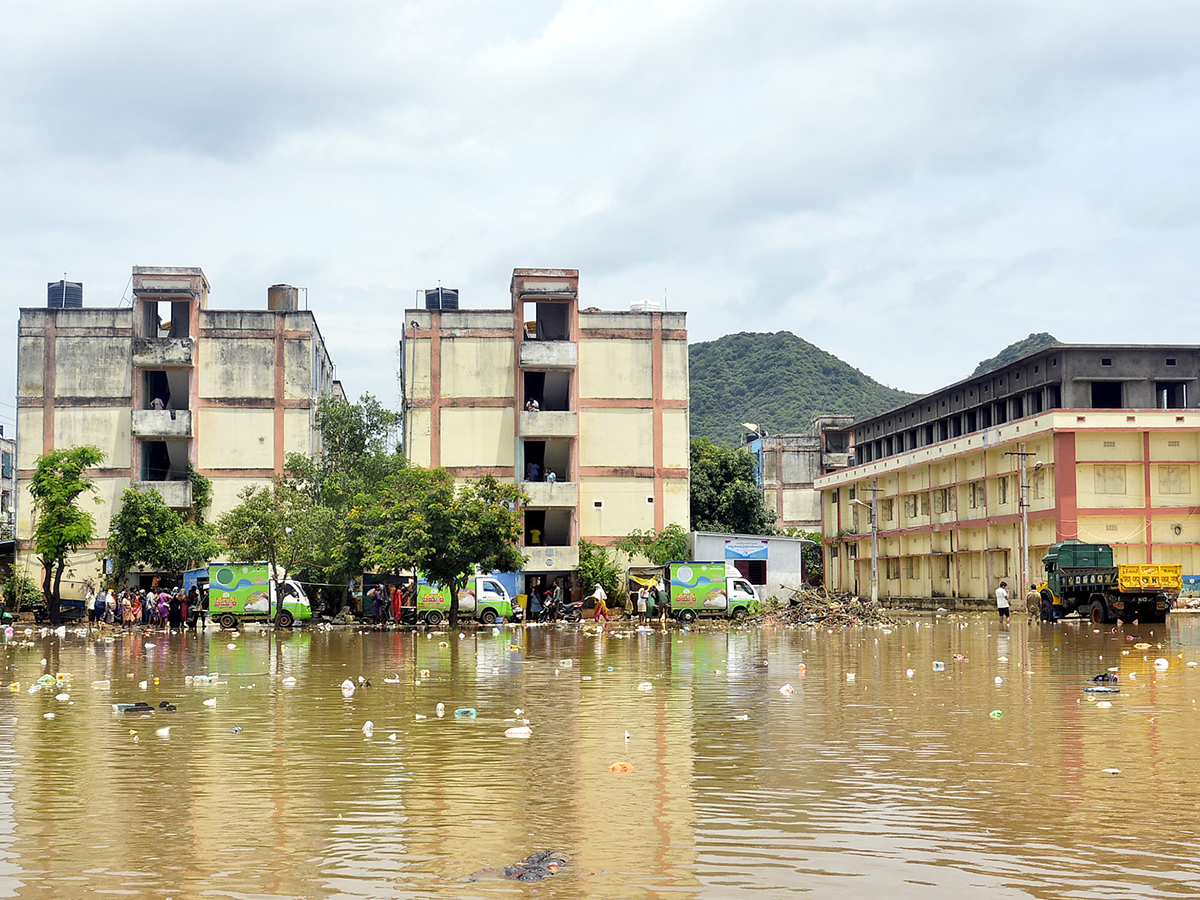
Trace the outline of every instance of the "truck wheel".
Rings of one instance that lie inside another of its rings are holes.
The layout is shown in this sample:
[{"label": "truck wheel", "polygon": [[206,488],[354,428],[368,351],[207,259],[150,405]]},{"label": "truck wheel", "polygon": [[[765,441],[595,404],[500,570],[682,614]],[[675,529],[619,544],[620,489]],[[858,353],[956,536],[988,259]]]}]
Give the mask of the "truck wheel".
[{"label": "truck wheel", "polygon": [[731,613],[732,621],[739,622],[743,620],[747,617],[747,608],[744,606],[738,606],[733,609]]},{"label": "truck wheel", "polygon": [[433,610],[426,613],[425,619],[426,624],[430,626],[436,626],[441,624],[443,618],[441,612],[436,610]]},{"label": "truck wheel", "polygon": [[1107,611],[1105,603],[1101,600],[1095,600],[1090,607],[1090,618],[1093,624],[1100,625],[1104,624],[1107,620]]},{"label": "truck wheel", "polygon": [[489,608],[482,611],[480,618],[481,622],[487,625],[491,625],[497,622],[499,617],[494,609]]},{"label": "truck wheel", "polygon": [[1041,594],[1041,604],[1040,608],[1041,620],[1045,622],[1051,622],[1055,621],[1053,598],[1048,591]]},{"label": "truck wheel", "polygon": [[278,623],[280,627],[287,628],[291,628],[294,624],[295,620],[293,614],[285,610],[278,616]]},{"label": "truck wheel", "polygon": [[237,628],[237,620],[234,615],[227,613],[221,615],[218,620],[220,627],[227,630],[233,630]]},{"label": "truck wheel", "polygon": [[696,620],[696,614],[693,610],[685,609],[678,614],[679,621],[685,624],[690,624]]}]

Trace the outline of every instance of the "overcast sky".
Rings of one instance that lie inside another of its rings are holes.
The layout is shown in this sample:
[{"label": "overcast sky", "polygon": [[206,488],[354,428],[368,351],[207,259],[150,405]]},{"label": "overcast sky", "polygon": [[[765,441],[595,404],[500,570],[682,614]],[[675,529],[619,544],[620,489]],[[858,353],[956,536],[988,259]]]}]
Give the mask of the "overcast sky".
[{"label": "overcast sky", "polygon": [[86,306],[119,304],[134,265],[200,265],[212,283],[211,306],[261,308],[271,283],[303,285],[350,396],[367,391],[395,404],[395,343],[416,290],[441,283],[461,289],[463,307],[504,307],[514,266],[580,268],[582,305],[614,308],[665,295],[670,309],[686,309],[693,342],[737,331],[790,330],[892,386],[923,392],[967,376],[978,361],[1032,331],[1049,331],[1065,341],[1197,342],[1200,7],[1184,1],[1011,2],[818,0],[638,2],[126,2],[0,2],[0,324],[0,424],[14,421],[16,310],[45,304],[45,284],[62,276],[85,282]]}]

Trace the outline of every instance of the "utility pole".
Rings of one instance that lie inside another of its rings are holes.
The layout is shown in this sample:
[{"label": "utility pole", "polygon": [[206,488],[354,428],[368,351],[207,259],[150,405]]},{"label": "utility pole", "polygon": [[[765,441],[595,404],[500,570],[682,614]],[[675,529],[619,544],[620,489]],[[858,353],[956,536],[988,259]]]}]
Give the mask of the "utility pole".
[{"label": "utility pole", "polygon": [[[1019,509],[1021,514],[1020,541],[1021,564],[1020,569],[1020,596],[1023,600],[1027,593],[1029,588],[1029,566],[1028,562],[1029,552],[1028,517],[1029,501],[1028,497],[1029,485],[1027,474],[1027,458],[1036,454],[1026,452],[1026,442],[1020,442],[1020,451],[1009,451],[1004,453],[1005,456],[1015,456],[1019,458],[1020,467]],[[1035,467],[1035,472],[1042,467],[1039,462]]]},{"label": "utility pole", "polygon": [[877,478],[870,488],[865,488],[872,491],[872,502],[868,504],[856,498],[850,502],[866,507],[869,511],[872,543],[871,548],[871,599],[873,603],[877,603],[879,594],[878,559],[878,495],[879,491]]}]

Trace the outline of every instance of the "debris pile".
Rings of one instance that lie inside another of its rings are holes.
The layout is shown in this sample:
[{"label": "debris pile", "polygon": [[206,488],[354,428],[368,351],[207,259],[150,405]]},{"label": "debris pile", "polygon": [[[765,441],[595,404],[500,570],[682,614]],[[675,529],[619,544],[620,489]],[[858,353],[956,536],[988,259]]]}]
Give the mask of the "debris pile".
[{"label": "debris pile", "polygon": [[487,868],[479,870],[468,876],[470,881],[477,881],[485,877],[503,877],[524,882],[539,881],[560,871],[567,863],[567,854],[558,850],[544,850],[530,854],[519,862],[503,869]]},{"label": "debris pile", "polygon": [[766,609],[757,619],[761,624],[783,626],[808,625],[832,627],[871,625],[895,625],[896,623],[877,602],[862,599],[848,593],[831,593],[822,588],[799,587],[786,589],[791,593],[787,601],[775,607]]}]

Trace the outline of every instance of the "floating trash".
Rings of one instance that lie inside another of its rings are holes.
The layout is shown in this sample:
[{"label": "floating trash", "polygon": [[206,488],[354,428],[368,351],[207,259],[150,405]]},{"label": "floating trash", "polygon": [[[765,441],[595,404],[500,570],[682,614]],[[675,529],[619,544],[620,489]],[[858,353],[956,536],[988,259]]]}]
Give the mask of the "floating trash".
[{"label": "floating trash", "polygon": [[1112,707],[1112,703],[1109,701],[1099,701],[1095,704],[1097,708],[1107,709]]},{"label": "floating trash", "polygon": [[45,719],[51,720],[56,718],[56,714],[52,712],[48,712],[43,715]]},{"label": "floating trash", "polygon": [[795,693],[795,689],[791,684],[786,684],[779,688],[780,693],[786,696],[790,696]]},{"label": "floating trash", "polygon": [[637,690],[640,691],[647,692],[652,691],[654,686],[651,682],[642,682],[637,685]]},{"label": "floating trash", "polygon": [[396,741],[397,739],[397,735],[396,733],[392,733],[388,735],[388,740],[391,741]]},{"label": "floating trash", "polygon": [[427,719],[427,716],[423,714],[417,713],[415,715],[415,720],[419,721]]},{"label": "floating trash", "polygon": [[440,718],[444,716],[445,708],[445,703],[439,702],[436,706],[435,710],[438,717]]},{"label": "floating trash", "polygon": [[946,666],[943,661],[933,661],[932,665],[933,671],[945,671]]},{"label": "floating trash", "polygon": [[474,708],[459,708],[454,710],[453,717],[460,719],[473,719],[477,717],[477,710]]},{"label": "floating trash", "polygon": [[1153,665],[1156,670],[1165,670],[1169,668],[1170,663],[1168,659],[1160,657],[1156,658]]},{"label": "floating trash", "polygon": [[153,714],[155,709],[148,704],[142,701],[134,703],[115,703],[110,705],[114,712],[125,714]]},{"label": "floating trash", "polygon": [[170,735],[171,726],[166,726],[156,730],[156,736],[164,739],[168,739]]},{"label": "floating trash", "polygon": [[282,684],[286,686],[293,686],[297,684],[297,678],[292,676],[288,676],[282,680]]},{"label": "floating trash", "polygon": [[996,676],[994,679],[994,683],[998,685],[1002,684],[1003,680],[1001,676]]},{"label": "floating trash", "polygon": [[1120,693],[1120,689],[1118,688],[1103,686],[1088,686],[1083,689],[1088,693],[1111,694]]},{"label": "floating trash", "polygon": [[216,707],[218,701],[214,698],[210,698],[203,701],[203,705],[211,708]]},{"label": "floating trash", "polygon": [[106,689],[111,687],[111,681],[107,679],[99,680],[91,682],[91,687],[94,689]]},{"label": "floating trash", "polygon": [[397,674],[393,676],[389,676],[385,677],[384,682],[386,684],[396,684],[400,683],[400,676]]},{"label": "floating trash", "polygon": [[505,737],[510,738],[530,738],[532,735],[532,729],[528,726],[517,726],[506,729],[505,733]]},{"label": "floating trash", "polygon": [[618,762],[615,762],[608,767],[608,770],[613,773],[622,774],[627,774],[633,771],[633,766],[627,762],[622,761]]},{"label": "floating trash", "polygon": [[736,721],[749,721],[749,714],[739,714],[732,716],[732,719]]},{"label": "floating trash", "polygon": [[365,736],[369,738],[373,735],[374,724],[371,720],[367,720],[363,725],[361,730]]},{"label": "floating trash", "polygon": [[426,669],[422,669],[419,674],[422,679],[428,679],[430,676],[430,670]]},{"label": "floating trash", "polygon": [[989,713],[991,719],[999,719],[1003,717],[1003,710],[994,710]]},{"label": "floating trash", "polygon": [[911,667],[906,670],[906,677],[910,679],[914,677],[915,673]]},{"label": "floating trash", "polygon": [[856,681],[856,673],[852,672],[848,672],[846,675],[846,681],[851,682]]},{"label": "floating trash", "polygon": [[68,693],[63,692],[56,695],[55,699],[60,702],[64,702],[69,701],[70,697]]},{"label": "floating trash", "polygon": [[236,734],[242,733],[243,729],[241,726],[235,726],[231,729],[231,733]]},{"label": "floating trash", "polygon": [[1102,771],[1106,774],[1117,775],[1121,774],[1121,770],[1116,768],[1107,768]]},{"label": "floating trash", "polygon": [[347,678],[341,684],[340,689],[344,697],[349,697],[353,695],[357,689],[355,684]]}]

